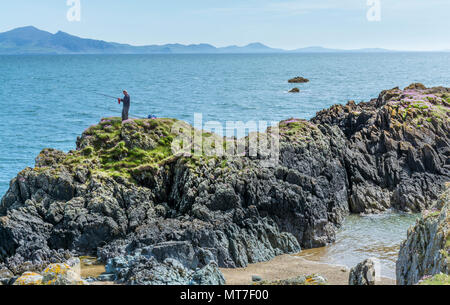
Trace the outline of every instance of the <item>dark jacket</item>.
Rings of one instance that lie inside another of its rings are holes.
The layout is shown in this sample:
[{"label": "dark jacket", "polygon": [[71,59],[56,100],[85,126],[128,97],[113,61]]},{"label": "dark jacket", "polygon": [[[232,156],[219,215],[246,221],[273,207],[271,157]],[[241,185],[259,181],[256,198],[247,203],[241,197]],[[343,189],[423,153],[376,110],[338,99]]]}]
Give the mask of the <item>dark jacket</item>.
[{"label": "dark jacket", "polygon": [[124,107],[129,108],[130,106],[130,97],[127,93],[127,96],[126,94],[122,100],[121,98],[121,102],[123,102],[124,106]]}]

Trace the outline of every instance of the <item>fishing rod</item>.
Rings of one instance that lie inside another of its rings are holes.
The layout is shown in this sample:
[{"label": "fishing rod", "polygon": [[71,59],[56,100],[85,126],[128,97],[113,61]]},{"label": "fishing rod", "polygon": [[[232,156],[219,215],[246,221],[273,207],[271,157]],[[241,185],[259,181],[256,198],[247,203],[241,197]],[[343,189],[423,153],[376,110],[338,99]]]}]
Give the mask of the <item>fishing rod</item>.
[{"label": "fishing rod", "polygon": [[106,97],[112,98],[117,100],[119,98],[117,97],[116,97],[109,95],[97,92],[91,91],[89,91],[89,92],[99,95]]},{"label": "fishing rod", "polygon": [[[117,100],[120,98],[109,95],[93,91],[89,91],[89,92],[102,96],[115,99],[116,100]],[[131,114],[129,115],[137,118],[140,119],[145,119],[150,118],[155,116],[151,115],[150,115],[146,118],[135,116]]]}]

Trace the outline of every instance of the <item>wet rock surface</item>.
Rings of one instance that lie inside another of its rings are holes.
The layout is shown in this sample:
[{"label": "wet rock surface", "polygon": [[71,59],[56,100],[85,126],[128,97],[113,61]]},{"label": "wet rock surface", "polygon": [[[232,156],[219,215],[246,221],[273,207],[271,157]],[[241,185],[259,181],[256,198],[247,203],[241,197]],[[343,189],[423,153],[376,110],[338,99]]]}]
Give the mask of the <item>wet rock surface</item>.
[{"label": "wet rock surface", "polygon": [[[437,96],[423,102],[430,108],[408,106],[410,91],[392,90],[383,92],[378,99],[366,103],[337,106],[319,113],[311,122],[293,118],[279,123],[280,147],[279,162],[267,168],[267,157],[262,153],[249,157],[218,157],[174,155],[170,147],[178,136],[178,130],[192,128],[172,119],[129,120],[122,125],[119,118],[107,118],[86,130],[77,141],[77,150],[66,153],[51,149],[44,150],[36,159],[36,167],[24,169],[12,182],[0,205],[0,270],[6,269],[17,277],[27,271],[38,272],[50,264],[61,263],[74,256],[94,255],[109,265],[116,281],[129,284],[222,283],[223,277],[217,267],[244,267],[249,264],[269,260],[278,255],[298,252],[303,248],[319,247],[335,241],[335,232],[349,212],[377,212],[392,207],[407,211],[425,210],[429,198],[436,198],[449,174],[448,115],[447,88],[432,88],[413,94]],[[208,139],[214,137],[193,129],[192,133]],[[421,110],[419,115],[412,108]]]}]

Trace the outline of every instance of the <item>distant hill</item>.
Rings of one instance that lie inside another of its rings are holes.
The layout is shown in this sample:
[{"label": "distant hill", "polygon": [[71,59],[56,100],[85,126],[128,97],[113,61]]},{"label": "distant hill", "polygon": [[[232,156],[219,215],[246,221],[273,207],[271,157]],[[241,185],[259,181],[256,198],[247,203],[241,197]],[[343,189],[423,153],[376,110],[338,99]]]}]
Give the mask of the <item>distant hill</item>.
[{"label": "distant hill", "polygon": [[254,43],[244,46],[231,46],[218,48],[209,44],[195,44],[191,45],[173,44],[141,46],[135,46],[104,41],[77,37],[60,31],[55,34],[40,30],[32,26],[28,26],[14,29],[0,34],[0,54],[105,54],[196,54],[255,53],[322,53],[345,52],[390,52],[389,50],[379,49],[343,50],[333,49],[329,49],[321,47],[311,47],[288,51],[286,50],[272,48],[260,43]]}]

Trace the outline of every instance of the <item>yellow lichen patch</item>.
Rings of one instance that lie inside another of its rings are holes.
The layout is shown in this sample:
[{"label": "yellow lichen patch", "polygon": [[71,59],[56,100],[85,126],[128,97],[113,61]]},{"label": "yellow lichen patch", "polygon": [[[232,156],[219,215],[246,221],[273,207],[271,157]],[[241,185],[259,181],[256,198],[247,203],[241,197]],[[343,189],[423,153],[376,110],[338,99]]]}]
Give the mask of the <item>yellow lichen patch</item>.
[{"label": "yellow lichen patch", "polygon": [[65,264],[53,264],[48,266],[43,272],[45,274],[52,273],[56,275],[60,274],[64,274],[68,272],[70,270],[70,266],[64,263]]},{"label": "yellow lichen patch", "polygon": [[24,274],[15,281],[14,285],[24,286],[33,285],[42,285],[42,282],[43,278],[40,274],[32,272],[25,272]]},{"label": "yellow lichen patch", "polygon": [[53,264],[48,266],[42,273],[43,277],[42,281],[44,285],[83,285],[88,284],[82,280],[78,268],[71,268],[68,264],[64,263],[59,264]]}]

